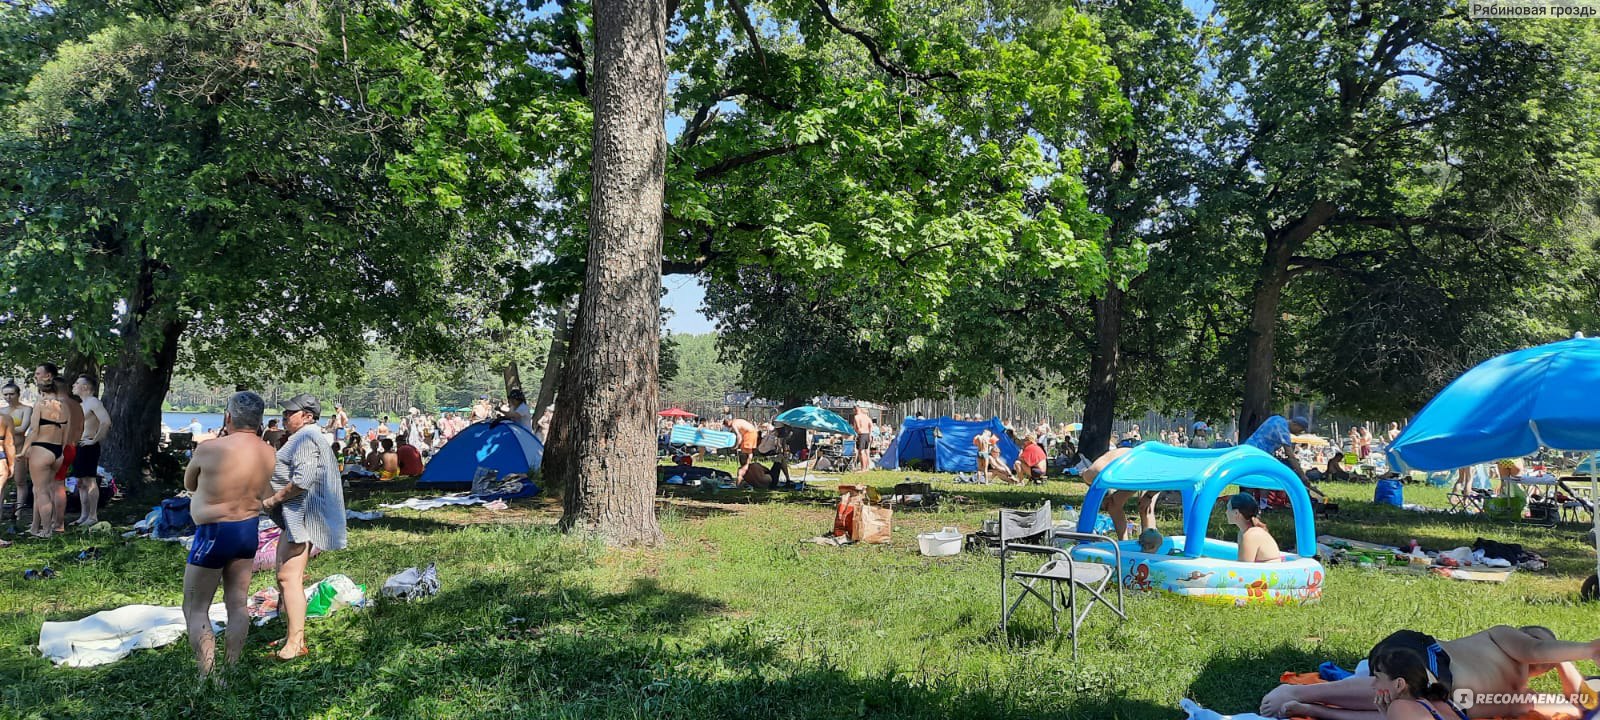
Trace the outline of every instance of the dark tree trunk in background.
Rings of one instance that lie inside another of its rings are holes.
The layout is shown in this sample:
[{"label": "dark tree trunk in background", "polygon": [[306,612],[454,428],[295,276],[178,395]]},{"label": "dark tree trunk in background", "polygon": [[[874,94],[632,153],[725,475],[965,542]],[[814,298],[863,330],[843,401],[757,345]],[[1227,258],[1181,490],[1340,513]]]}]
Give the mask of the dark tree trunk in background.
[{"label": "dark tree trunk in background", "polygon": [[563,465],[568,490],[564,499],[563,529],[597,534],[613,545],[658,544],[662,537],[655,513],[655,425],[658,399],[659,311],[665,147],[665,0],[599,0],[594,4],[595,40],[593,187],[586,275],[560,400],[570,424],[570,452]]},{"label": "dark tree trunk in background", "polygon": [[124,330],[132,328],[134,332],[125,332],[115,362],[105,370],[103,400],[112,424],[111,432],[106,437],[101,463],[124,488],[135,488],[142,484],[149,458],[159,447],[162,404],[170,387],[184,324],[175,320],[160,327],[161,343],[153,358],[144,354],[138,344],[137,322],[124,322]]},{"label": "dark tree trunk in background", "polygon": [[508,360],[501,370],[502,377],[505,389],[505,396],[509,399],[513,392],[522,390],[522,384],[519,367],[515,360]]},{"label": "dark tree trunk in background", "polygon": [[1290,277],[1290,265],[1295,254],[1314,233],[1334,215],[1336,207],[1330,203],[1317,201],[1298,219],[1269,236],[1254,291],[1246,341],[1246,366],[1242,407],[1239,422],[1238,433],[1241,440],[1253,433],[1272,413],[1272,389],[1275,367],[1275,341],[1283,290]]},{"label": "dark tree trunk in background", "polygon": [[1120,364],[1120,338],[1123,310],[1124,291],[1111,284],[1102,296],[1096,299],[1093,306],[1095,344],[1091,354],[1089,374],[1084,403],[1083,418],[1078,447],[1083,456],[1092,462],[1107,451],[1114,421],[1117,396],[1117,376]]},{"label": "dark tree trunk in background", "polygon": [[556,391],[561,377],[567,353],[567,345],[570,335],[571,325],[568,321],[566,308],[565,303],[556,309],[553,321],[553,334],[535,404],[533,408],[536,413],[540,413],[554,402]]}]

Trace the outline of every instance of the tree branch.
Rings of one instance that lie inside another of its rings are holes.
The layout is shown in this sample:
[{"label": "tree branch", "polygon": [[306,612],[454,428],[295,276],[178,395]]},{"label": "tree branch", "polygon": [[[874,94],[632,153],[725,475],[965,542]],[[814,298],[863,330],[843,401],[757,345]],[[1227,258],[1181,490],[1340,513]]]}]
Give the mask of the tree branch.
[{"label": "tree branch", "polygon": [[817,140],[806,143],[780,145],[725,159],[713,165],[696,171],[695,180],[705,180],[728,172],[735,169],[769,158],[784,155],[802,149],[819,145],[821,141]]},{"label": "tree branch", "polygon": [[886,72],[898,77],[925,82],[930,82],[937,79],[945,78],[960,81],[959,75],[952,71],[946,71],[927,73],[913,71],[891,61],[884,57],[877,39],[865,31],[846,25],[835,16],[827,0],[812,0],[829,25],[840,32],[855,38],[868,52],[874,64]]},{"label": "tree branch", "polygon": [[762,69],[767,70],[766,57],[755,28],[752,23],[744,6],[740,0],[729,0],[731,8],[746,34],[755,52]]}]

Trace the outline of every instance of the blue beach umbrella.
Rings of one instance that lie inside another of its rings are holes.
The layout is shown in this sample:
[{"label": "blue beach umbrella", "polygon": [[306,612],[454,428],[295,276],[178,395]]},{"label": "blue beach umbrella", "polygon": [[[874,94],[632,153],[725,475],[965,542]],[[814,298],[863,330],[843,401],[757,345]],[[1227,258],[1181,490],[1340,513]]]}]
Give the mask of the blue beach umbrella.
[{"label": "blue beach umbrella", "polygon": [[839,415],[827,409],[815,406],[802,406],[781,413],[774,419],[774,423],[813,431],[845,435],[852,435],[856,434],[852,425]]},{"label": "blue beach umbrella", "polygon": [[[1438,471],[1533,454],[1543,446],[1557,451],[1600,452],[1600,338],[1585,338],[1580,334],[1572,339],[1533,347],[1492,358],[1466,372],[1433,398],[1386,450],[1392,466],[1405,470]],[[1597,597],[1595,576],[1584,585],[1585,597]],[[1593,513],[1597,532],[1600,537],[1600,513]],[[1600,498],[1600,481],[1590,480]]]},{"label": "blue beach umbrella", "polygon": [[[774,423],[819,432],[851,436],[855,434],[853,426],[841,416],[827,409],[815,406],[802,406],[782,412],[774,419]],[[806,467],[806,472],[802,480],[802,484],[808,481],[811,468],[815,463],[815,446],[813,446]]]}]

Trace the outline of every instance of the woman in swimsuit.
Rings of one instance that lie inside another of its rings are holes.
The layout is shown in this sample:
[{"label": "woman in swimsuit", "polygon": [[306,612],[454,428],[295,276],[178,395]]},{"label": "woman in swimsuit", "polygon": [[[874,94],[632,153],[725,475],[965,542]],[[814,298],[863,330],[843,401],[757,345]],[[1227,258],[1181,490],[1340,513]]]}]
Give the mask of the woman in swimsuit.
[{"label": "woman in swimsuit", "polygon": [[1374,701],[1381,713],[1388,720],[1467,720],[1467,714],[1449,700],[1449,689],[1429,668],[1427,660],[1415,648],[1397,644],[1379,644],[1369,659],[1369,666],[1373,674]]},{"label": "woman in swimsuit", "polygon": [[68,411],[59,395],[59,369],[52,364],[44,363],[36,369],[35,378],[41,395],[32,412],[21,457],[28,463],[33,486],[33,517],[29,532],[33,537],[50,538],[54,530],[55,500],[52,484],[62,462],[63,449],[69,420]]},{"label": "woman in swimsuit", "polygon": [[1264,524],[1258,518],[1259,506],[1254,497],[1246,492],[1241,492],[1229,499],[1226,519],[1240,530],[1240,538],[1238,544],[1238,562],[1274,562],[1282,560],[1283,555],[1276,542]]}]

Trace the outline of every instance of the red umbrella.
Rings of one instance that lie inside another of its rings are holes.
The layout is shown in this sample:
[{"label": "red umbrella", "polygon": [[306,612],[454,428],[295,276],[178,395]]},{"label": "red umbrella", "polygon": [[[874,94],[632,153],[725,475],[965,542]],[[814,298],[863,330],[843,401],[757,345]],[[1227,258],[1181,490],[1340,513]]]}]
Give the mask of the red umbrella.
[{"label": "red umbrella", "polygon": [[691,418],[698,417],[694,414],[679,408],[672,408],[670,409],[661,411],[657,414],[662,417],[679,418]]}]

